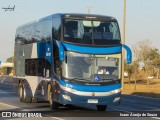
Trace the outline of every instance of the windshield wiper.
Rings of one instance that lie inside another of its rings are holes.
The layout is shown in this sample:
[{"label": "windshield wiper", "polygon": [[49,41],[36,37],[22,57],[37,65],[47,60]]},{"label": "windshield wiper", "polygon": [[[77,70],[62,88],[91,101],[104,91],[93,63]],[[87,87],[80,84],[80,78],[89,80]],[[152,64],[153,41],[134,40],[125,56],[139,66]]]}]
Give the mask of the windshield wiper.
[{"label": "windshield wiper", "polygon": [[118,80],[117,78],[117,80],[113,79],[100,79],[104,81],[105,80],[107,80],[109,82],[110,81],[114,81],[114,82]]},{"label": "windshield wiper", "polygon": [[90,79],[81,78],[77,78],[75,77],[76,78],[72,78],[70,79],[71,78],[67,79],[72,81],[73,80],[85,80],[90,81]]}]

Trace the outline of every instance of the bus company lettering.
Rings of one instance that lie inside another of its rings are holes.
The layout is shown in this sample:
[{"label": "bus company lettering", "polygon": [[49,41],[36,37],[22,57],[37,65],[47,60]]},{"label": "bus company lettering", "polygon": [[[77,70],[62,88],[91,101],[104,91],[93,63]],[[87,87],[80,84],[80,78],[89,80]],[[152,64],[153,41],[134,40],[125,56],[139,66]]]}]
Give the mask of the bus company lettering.
[{"label": "bus company lettering", "polygon": [[100,86],[100,84],[94,84],[86,83],[86,85],[95,86]]}]

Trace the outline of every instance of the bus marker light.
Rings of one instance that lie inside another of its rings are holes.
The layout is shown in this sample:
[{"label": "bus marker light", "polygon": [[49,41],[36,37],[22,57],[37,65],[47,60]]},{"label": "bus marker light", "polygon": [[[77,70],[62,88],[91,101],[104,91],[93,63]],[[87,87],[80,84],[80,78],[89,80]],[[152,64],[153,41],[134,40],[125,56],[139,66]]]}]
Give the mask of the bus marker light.
[{"label": "bus marker light", "polygon": [[120,100],[120,97],[116,97],[113,101],[114,102],[116,102]]},{"label": "bus marker light", "polygon": [[62,95],[64,99],[69,100],[67,101],[72,101],[70,97],[71,96],[63,95]]}]

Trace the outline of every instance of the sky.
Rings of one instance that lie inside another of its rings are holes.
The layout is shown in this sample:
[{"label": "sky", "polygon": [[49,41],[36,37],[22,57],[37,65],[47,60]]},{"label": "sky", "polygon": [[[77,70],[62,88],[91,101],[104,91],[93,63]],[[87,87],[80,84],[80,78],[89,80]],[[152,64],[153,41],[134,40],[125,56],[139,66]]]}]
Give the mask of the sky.
[{"label": "sky", "polygon": [[[124,0],[0,0],[0,61],[5,62],[7,58],[13,55],[14,43],[16,28],[21,25],[38,19],[55,13],[87,13],[87,8],[86,6],[90,5],[94,6],[91,9],[91,14],[99,14],[103,15],[112,16],[116,18],[118,20],[121,32],[122,35],[123,33],[123,4]],[[160,13],[159,15],[160,9],[160,0],[126,0],[127,1],[127,5],[126,28],[126,43],[130,48],[134,44],[144,40],[149,40],[153,47],[156,48],[160,49]],[[7,7],[9,7],[7,6],[13,7],[15,4],[15,11],[6,11],[6,13],[2,7]]]}]

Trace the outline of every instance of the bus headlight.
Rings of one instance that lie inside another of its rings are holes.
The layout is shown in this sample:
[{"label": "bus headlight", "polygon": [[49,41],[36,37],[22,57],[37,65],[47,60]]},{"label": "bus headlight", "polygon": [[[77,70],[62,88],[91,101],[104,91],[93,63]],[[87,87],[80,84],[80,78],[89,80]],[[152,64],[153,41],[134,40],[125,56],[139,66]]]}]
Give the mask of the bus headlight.
[{"label": "bus headlight", "polygon": [[121,92],[121,89],[117,89],[110,92],[114,93],[112,94],[117,94],[117,93]]},{"label": "bus headlight", "polygon": [[71,100],[70,96],[64,95],[62,95],[65,100],[71,101]]},{"label": "bus headlight", "polygon": [[120,97],[118,97],[114,99],[113,102],[115,102],[120,101]]}]

